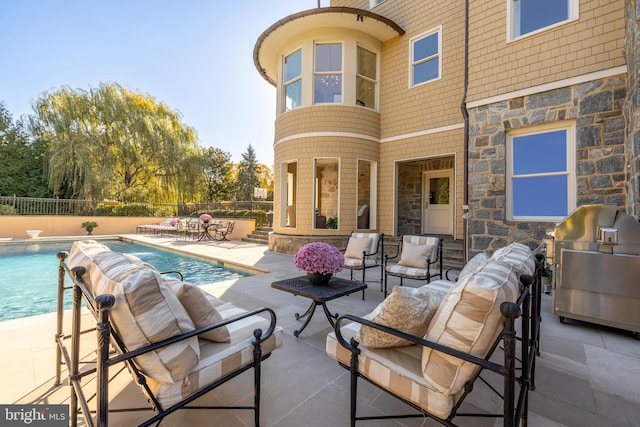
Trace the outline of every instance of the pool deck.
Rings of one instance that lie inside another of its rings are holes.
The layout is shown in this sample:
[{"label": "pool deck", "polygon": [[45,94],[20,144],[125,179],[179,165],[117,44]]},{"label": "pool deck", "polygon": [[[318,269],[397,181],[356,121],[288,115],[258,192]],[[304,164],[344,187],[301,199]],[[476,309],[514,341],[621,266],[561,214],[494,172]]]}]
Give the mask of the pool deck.
[{"label": "pool deck", "polygon": [[[221,298],[248,309],[266,306],[274,309],[285,332],[284,345],[263,364],[262,425],[284,427],[348,426],[349,408],[349,374],[324,352],[325,337],[331,329],[325,317],[318,313],[298,339],[292,334],[301,324],[293,315],[307,307],[307,300],[270,288],[272,282],[301,274],[292,263],[293,256],[271,252],[265,245],[232,241],[185,242],[171,237],[127,235],[126,238],[240,265],[268,273],[202,286],[208,291]],[[537,365],[536,390],[529,394],[529,425],[547,427],[636,426],[640,426],[640,343],[627,332],[582,322],[561,323],[551,310],[551,297],[543,294],[543,314],[541,352]],[[54,387],[55,357],[54,333],[55,313],[0,322],[0,404],[17,403],[68,403],[69,390],[67,386]],[[201,426],[214,424],[221,426],[252,426],[252,416],[249,411],[177,411],[164,420],[162,426]],[[369,285],[364,302],[358,293],[329,302],[331,309],[340,313],[367,314],[382,300],[377,269],[369,269],[367,275]],[[386,414],[407,412],[401,403],[361,381],[359,411],[370,414]],[[231,403],[251,399],[251,375],[244,374],[204,398]],[[117,376],[112,385],[114,405],[125,406],[132,404],[145,407],[146,402],[127,374]],[[478,408],[495,408],[496,402],[486,387],[477,386],[465,405]],[[357,426],[438,426],[433,420],[405,419],[393,421],[361,422]],[[111,426],[129,426],[149,416],[150,411],[111,415]],[[464,426],[485,426],[502,425],[498,420],[457,419]],[[349,278],[349,271],[342,271],[338,277]]]}]

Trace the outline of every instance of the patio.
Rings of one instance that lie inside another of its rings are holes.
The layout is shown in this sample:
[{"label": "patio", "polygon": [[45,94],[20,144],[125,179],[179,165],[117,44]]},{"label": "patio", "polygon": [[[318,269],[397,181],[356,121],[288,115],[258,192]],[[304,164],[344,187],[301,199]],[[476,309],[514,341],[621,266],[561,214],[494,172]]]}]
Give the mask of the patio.
[{"label": "patio", "polygon": [[[203,286],[208,292],[244,308],[272,307],[278,315],[278,322],[285,330],[285,344],[263,364],[263,404],[261,420],[263,426],[342,426],[348,424],[349,404],[349,374],[325,353],[325,338],[331,327],[323,316],[315,316],[298,339],[292,333],[302,325],[293,315],[308,306],[308,300],[270,288],[272,282],[301,274],[292,263],[293,256],[269,251],[266,246],[235,241],[225,242],[184,242],[175,239],[137,235],[127,235],[133,240],[160,245],[269,272],[238,280]],[[577,322],[561,324],[551,309],[551,296],[544,294],[541,353],[537,361],[536,390],[530,393],[529,418],[531,426],[640,426],[640,344],[630,333],[595,325]],[[0,323],[0,344],[4,350],[0,355],[0,403],[68,403],[69,389],[64,386],[53,388],[55,357],[54,335],[55,313]],[[201,425],[252,426],[252,412],[184,410],[168,417],[161,426],[197,426]],[[360,292],[329,302],[332,311],[365,315],[382,301],[377,268],[367,271],[369,285],[364,302]],[[378,414],[407,413],[404,405],[362,381],[359,406],[362,413]],[[244,374],[202,399],[220,404],[246,401],[252,398],[251,375]],[[112,389],[116,391],[113,401],[115,407],[148,406],[126,371],[114,381]],[[476,410],[496,407],[498,401],[485,386],[477,385],[465,404]],[[383,422],[360,422],[358,426],[438,426],[433,420],[409,419]],[[110,425],[129,426],[149,416],[149,412],[114,413],[110,417]],[[489,426],[502,424],[491,419],[457,418],[460,425]],[[344,270],[337,276],[348,279],[349,272]],[[93,334],[86,334],[88,339],[93,340]]]}]

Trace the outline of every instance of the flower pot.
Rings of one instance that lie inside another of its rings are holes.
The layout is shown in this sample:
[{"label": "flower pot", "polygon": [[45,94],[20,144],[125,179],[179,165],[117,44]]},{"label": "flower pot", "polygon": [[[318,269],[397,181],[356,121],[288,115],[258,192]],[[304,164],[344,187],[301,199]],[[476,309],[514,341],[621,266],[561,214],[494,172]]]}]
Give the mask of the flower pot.
[{"label": "flower pot", "polygon": [[85,229],[86,230],[88,235],[92,235],[93,228],[92,226],[89,226],[85,227]]},{"label": "flower pot", "polygon": [[311,284],[318,285],[326,285],[329,281],[331,279],[332,275],[331,273],[327,274],[323,274],[314,272],[307,272],[307,278]]}]

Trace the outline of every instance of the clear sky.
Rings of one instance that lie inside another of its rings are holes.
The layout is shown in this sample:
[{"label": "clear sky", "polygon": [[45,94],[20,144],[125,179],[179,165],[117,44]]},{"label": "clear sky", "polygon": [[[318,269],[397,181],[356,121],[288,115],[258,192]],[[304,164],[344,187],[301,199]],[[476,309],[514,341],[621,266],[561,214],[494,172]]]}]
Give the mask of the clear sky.
[{"label": "clear sky", "polygon": [[[181,113],[183,122],[197,130],[201,146],[214,146],[231,153],[233,162],[238,162],[250,144],[255,148],[259,162],[272,166],[276,90],[259,75],[253,62],[253,48],[259,35],[276,21],[293,13],[317,7],[318,0],[108,0],[0,0],[0,101],[4,102],[15,120],[25,114],[32,114],[31,103],[43,93],[65,86],[85,90],[98,87],[100,83],[117,82],[128,88],[147,93]],[[328,6],[328,0],[322,0],[322,6]]]}]

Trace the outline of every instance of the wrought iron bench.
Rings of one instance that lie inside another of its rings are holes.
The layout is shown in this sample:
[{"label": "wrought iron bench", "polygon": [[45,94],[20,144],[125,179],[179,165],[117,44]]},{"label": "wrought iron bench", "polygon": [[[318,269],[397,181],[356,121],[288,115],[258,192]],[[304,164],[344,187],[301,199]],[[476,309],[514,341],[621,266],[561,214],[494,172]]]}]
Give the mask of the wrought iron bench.
[{"label": "wrought iron bench", "polygon": [[[247,311],[221,301],[190,284],[166,278],[149,265],[134,257],[105,250],[95,241],[75,242],[70,255],[63,251],[57,254],[59,260],[56,385],[62,384],[62,364],[66,365],[68,381],[71,386],[70,409],[70,424],[76,426],[78,415],[83,416],[88,426],[109,426],[110,397],[109,392],[110,368],[118,364],[124,364],[156,413],[139,426],[158,424],[163,418],[179,409],[234,409],[253,410],[255,425],[259,427],[260,415],[261,362],[282,344],[282,329],[276,326],[276,314],[269,308]],[[188,404],[248,370],[254,370],[254,403],[249,406],[196,406]],[[91,322],[97,333],[95,368],[81,368],[80,337],[87,325],[81,325],[81,304],[83,300],[96,323]],[[71,334],[63,334],[63,311],[65,290],[73,290]],[[86,389],[95,376],[95,390]],[[118,411],[136,411],[143,408],[126,408]],[[71,286],[64,285],[67,275],[71,280]]]},{"label": "wrought iron bench", "polygon": [[[325,351],[342,366],[350,371],[350,425],[355,426],[357,421],[366,420],[418,417],[429,417],[446,426],[454,426],[455,417],[469,416],[503,418],[503,426],[527,425],[528,391],[535,389],[535,362],[539,346],[539,295],[541,291],[538,268],[530,251],[520,245],[501,252],[496,257],[454,283],[441,279],[419,288],[395,288],[390,298],[386,300],[368,316],[343,315],[337,320],[334,331],[327,336]],[[364,379],[418,411],[410,414],[364,416],[357,413],[358,379]],[[492,408],[484,413],[470,413],[460,410],[462,403],[472,391],[477,380],[490,385],[482,376],[489,371],[502,377],[502,387],[487,387],[503,400],[502,411]],[[390,300],[398,294],[408,294],[412,302],[419,298],[435,298],[435,307],[422,332],[406,333],[410,317],[398,310],[398,306],[382,315]],[[388,315],[396,313],[396,324]],[[520,252],[526,254],[526,259],[515,253]]]}]

